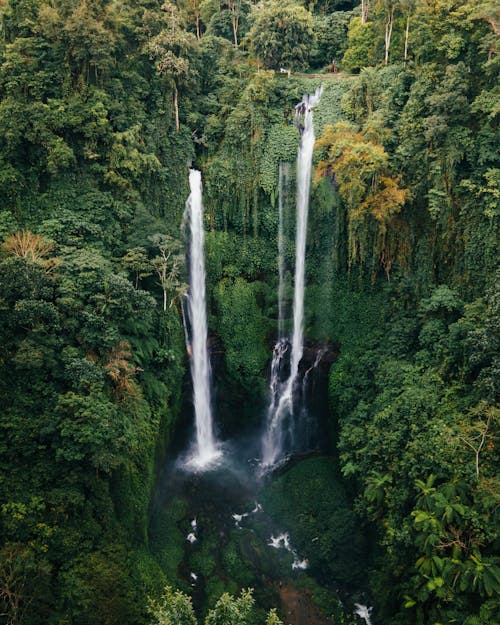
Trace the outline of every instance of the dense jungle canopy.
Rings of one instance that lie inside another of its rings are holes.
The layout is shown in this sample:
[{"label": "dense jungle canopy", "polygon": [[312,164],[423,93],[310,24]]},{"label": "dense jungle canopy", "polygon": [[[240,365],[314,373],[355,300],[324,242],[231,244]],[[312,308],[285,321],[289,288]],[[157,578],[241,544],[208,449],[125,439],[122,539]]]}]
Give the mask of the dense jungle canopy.
[{"label": "dense jungle canopy", "polygon": [[[174,440],[187,420],[190,388],[182,315],[187,279],[182,223],[191,164],[203,172],[208,313],[218,431],[224,439],[259,429],[266,407],[272,343],[277,333],[278,163],[295,163],[300,134],[293,123],[294,106],[322,84],[323,93],[314,113],[316,140],[306,258],[305,337],[310,343],[336,346],[325,387],[327,453],[299,461],[272,480],[263,493],[264,510],[287,527],[311,568],[293,582],[315,606],[304,625],[364,622],[337,600],[355,586],[370,600],[373,625],[497,625],[500,583],[498,524],[498,407],[500,299],[497,244],[500,197],[499,5],[493,0],[361,0],[185,0],[0,0],[0,622],[9,625],[276,625],[289,623],[282,584],[253,594],[246,589],[260,583],[251,570],[264,559],[250,530],[232,530],[222,548],[212,534],[192,558],[205,581],[204,592],[190,600],[189,569],[183,569],[185,502],[179,495],[165,512],[156,503],[162,466],[174,456]],[[292,197],[284,249],[289,267],[294,258]],[[261,578],[277,580],[270,564]],[[289,271],[286,293],[290,301],[293,284]]]}]

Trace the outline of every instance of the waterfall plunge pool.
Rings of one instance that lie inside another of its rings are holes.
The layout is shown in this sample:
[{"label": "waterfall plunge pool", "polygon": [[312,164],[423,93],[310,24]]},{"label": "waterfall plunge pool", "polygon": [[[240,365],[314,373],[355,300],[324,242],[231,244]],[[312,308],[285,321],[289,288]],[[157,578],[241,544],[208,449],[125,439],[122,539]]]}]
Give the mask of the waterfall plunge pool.
[{"label": "waterfall plunge pool", "polygon": [[252,587],[257,606],[266,610],[274,606],[291,614],[287,622],[301,624],[306,613],[319,625],[331,625],[343,613],[350,616],[346,623],[362,623],[361,617],[353,616],[356,604],[365,604],[366,544],[332,457],[319,455],[298,457],[275,473],[259,479],[247,440],[238,444],[226,445],[221,461],[209,470],[200,473],[184,471],[171,461],[161,473],[152,511],[150,526],[150,546],[171,584],[190,594],[197,611],[202,615],[222,592],[237,593],[241,588]]}]

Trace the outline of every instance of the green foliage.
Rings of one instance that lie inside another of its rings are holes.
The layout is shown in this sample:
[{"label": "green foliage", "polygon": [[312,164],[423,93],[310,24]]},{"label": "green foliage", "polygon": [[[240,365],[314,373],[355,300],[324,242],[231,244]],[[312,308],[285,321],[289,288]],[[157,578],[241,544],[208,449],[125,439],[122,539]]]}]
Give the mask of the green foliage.
[{"label": "green foliage", "polygon": [[333,60],[336,60],[337,67],[346,52],[348,41],[348,32],[349,24],[352,18],[352,13],[347,11],[335,11],[329,14],[315,15],[313,18],[313,28],[316,40],[316,48],[313,60],[314,64],[320,67],[326,66],[330,68]]},{"label": "green foliage", "polygon": [[178,567],[183,558],[183,549],[185,537],[178,527],[179,522],[183,519],[186,512],[185,507],[185,502],[181,499],[174,499],[170,504],[167,510],[159,509],[155,509],[154,513],[150,521],[149,534],[151,547],[156,556],[158,562],[169,580],[176,581]]},{"label": "green foliage", "polygon": [[[141,567],[126,553],[134,543],[145,547],[149,499],[153,481],[157,437],[171,428],[176,414],[172,407],[182,373],[182,329],[175,314],[160,318],[153,296],[136,289],[122,274],[114,259],[124,257],[134,215],[146,202],[150,218],[140,234],[145,251],[130,260],[136,284],[152,290],[143,258],[152,256],[146,238],[158,231],[153,215],[168,214],[172,222],[181,217],[183,198],[158,197],[153,188],[186,168],[168,165],[174,140],[164,138],[169,125],[163,107],[169,91],[157,81],[152,64],[141,54],[141,9],[102,3],[54,7],[45,2],[23,3],[5,2],[2,6],[2,39],[0,57],[0,116],[5,122],[0,133],[0,194],[7,209],[2,215],[2,279],[0,289],[1,324],[0,391],[5,401],[2,406],[0,459],[1,471],[11,477],[0,484],[0,497],[6,512],[0,524],[1,540],[9,550],[2,562],[15,562],[14,593],[17,604],[4,605],[6,577],[2,574],[1,611],[11,623],[65,620],[74,623],[144,623],[145,601],[136,588],[154,586],[150,580],[155,563],[143,556]],[[41,504],[20,516],[11,512],[29,507],[36,493]],[[174,149],[180,154],[186,147],[179,138]]]},{"label": "green foliage", "polygon": [[174,592],[171,588],[167,586],[159,601],[151,601],[149,608],[151,614],[154,619],[150,622],[160,625],[196,625],[196,619],[190,598],[179,591]]},{"label": "green foliage", "polygon": [[241,278],[233,280],[226,278],[217,285],[215,292],[218,330],[226,348],[225,358],[228,371],[244,386],[255,390],[255,385],[261,383],[263,370],[268,359],[268,353],[266,338],[268,329],[266,321],[257,303],[257,297],[261,289],[259,282],[249,283]]},{"label": "green foliage", "polygon": [[[400,186],[398,177],[390,176],[388,172],[388,155],[377,140],[386,133],[385,128],[371,119],[372,123],[366,128],[364,133],[355,132],[355,128],[344,122],[339,122],[334,126],[327,126],[322,137],[317,142],[317,146],[323,150],[324,158],[319,163],[316,170],[316,176],[334,175],[338,190],[347,207],[348,239],[348,261],[349,265],[359,260],[363,263],[368,253],[367,242],[370,238],[368,232],[373,229],[371,255],[374,260],[378,259],[388,277],[394,261],[393,257],[395,245],[391,243],[391,232],[408,195],[408,191]],[[396,247],[397,252],[403,259],[403,254]]]},{"label": "green foliage", "polygon": [[[252,589],[242,590],[239,596],[234,596],[227,593],[222,594],[213,608],[209,610],[204,621],[204,625],[248,625],[255,623],[254,606],[254,600],[252,594]],[[159,601],[150,601],[149,610],[152,617],[151,624],[164,625],[194,625],[198,622],[195,616],[190,597],[179,591],[174,591],[167,585]],[[282,621],[278,617],[274,609],[269,612],[265,625],[282,625]]]},{"label": "green foliage", "polygon": [[[276,314],[276,213],[278,161],[294,162],[299,135],[292,124],[293,106],[322,80],[255,70],[255,57],[268,68],[310,69],[336,61],[360,75],[328,77],[314,118],[317,138],[341,121],[351,130],[329,144],[330,168],[313,192],[307,262],[306,336],[338,342],[340,353],[329,374],[332,442],[338,444],[342,474],[375,538],[369,575],[377,620],[384,623],[496,623],[498,580],[494,518],[496,502],[499,294],[493,289],[498,258],[498,21],[494,2],[383,2],[369,5],[366,24],[353,12],[353,2],[292,3],[203,0],[172,4],[111,2],[59,3],[5,0],[0,7],[0,238],[0,431],[0,612],[9,623],[146,624],[145,592],[158,597],[166,580],[176,583],[183,550],[180,503],[148,519],[156,469],[171,439],[180,408],[185,359],[178,299],[184,288],[183,258],[177,241],[187,190],[187,165],[197,157],[204,179],[210,329],[225,356],[216,372],[223,427],[231,420],[235,431],[264,412],[266,371]],[[342,548],[358,536],[354,517],[333,467],[313,460],[281,477],[270,496],[305,548],[324,532],[312,559],[315,572],[349,584],[358,574]],[[221,557],[234,580],[208,579],[207,590],[212,597],[249,583],[251,560],[230,540]],[[245,600],[224,596],[212,617],[243,619]],[[200,570],[213,573],[216,542],[199,551]],[[184,598],[171,591],[170,599],[193,621]],[[287,264],[294,262],[291,227],[286,242]],[[384,287],[379,280],[384,271],[391,281]],[[323,508],[316,493],[326,493]]]},{"label": "green foliage", "polygon": [[374,61],[374,49],[376,38],[372,22],[361,23],[361,17],[354,17],[350,22],[347,37],[347,48],[342,59],[342,64],[346,69],[355,70],[359,70],[365,67],[372,65]]},{"label": "green foliage", "polygon": [[[393,299],[384,340],[377,344],[365,343],[365,348],[349,347],[332,369],[330,376],[330,392],[340,425],[339,448],[343,474],[359,486],[357,507],[377,526],[380,543],[393,555],[381,558],[372,585],[387,584],[396,571],[406,571],[400,583],[398,601],[412,611],[412,619],[426,618],[440,623],[458,615],[477,614],[475,597],[485,604],[496,586],[498,564],[494,555],[494,532],[491,520],[492,493],[495,481],[493,474],[497,461],[493,437],[497,410],[486,399],[476,405],[479,368],[472,369],[475,358],[467,347],[486,314],[479,302],[465,307],[454,291],[444,284],[420,300],[417,312],[405,313],[402,299]],[[379,614],[389,616],[393,608],[381,601]],[[393,341],[401,333],[412,338],[410,342]],[[485,350],[483,364],[488,368],[490,360]],[[469,325],[470,315],[476,315],[474,324]],[[416,564],[408,569],[408,559]]]},{"label": "green foliage", "polygon": [[286,126],[276,124],[270,128],[261,164],[260,183],[265,192],[274,199],[276,198],[278,186],[278,169],[275,165],[281,161],[291,163],[295,161],[298,145],[299,136],[296,128],[290,125]]},{"label": "green foliage", "polygon": [[248,625],[250,616],[254,603],[251,590],[241,591],[240,597],[235,598],[226,593],[221,596],[213,609],[209,611],[205,620],[205,625]]},{"label": "green foliage", "polygon": [[295,548],[300,552],[307,552],[312,569],[335,584],[348,586],[361,581],[363,568],[366,564],[363,557],[364,545],[357,519],[350,507],[349,502],[332,458],[325,457],[303,461],[275,480],[267,489],[264,496],[265,506],[276,519],[291,531]]},{"label": "green foliage", "polygon": [[312,16],[305,8],[293,0],[289,0],[283,3],[276,0],[264,0],[254,7],[252,14],[252,26],[249,33],[249,38],[252,50],[255,55],[266,68],[275,69],[283,68],[302,69],[307,65],[310,56],[313,39]]},{"label": "green foliage", "polygon": [[248,31],[249,23],[249,15],[251,8],[251,2],[248,0],[202,0],[200,7],[200,14],[204,22],[207,26],[207,33],[226,38],[231,41],[236,47]]}]

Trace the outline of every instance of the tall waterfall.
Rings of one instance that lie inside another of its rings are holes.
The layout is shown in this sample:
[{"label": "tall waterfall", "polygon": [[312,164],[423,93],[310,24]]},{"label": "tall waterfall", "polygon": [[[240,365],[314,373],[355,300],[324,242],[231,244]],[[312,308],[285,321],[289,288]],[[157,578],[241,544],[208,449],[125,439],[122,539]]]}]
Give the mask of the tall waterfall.
[{"label": "tall waterfall", "polygon": [[190,168],[189,176],[190,194],[186,203],[186,215],[190,227],[188,311],[191,329],[191,344],[187,346],[191,356],[190,361],[193,386],[193,393],[196,428],[196,436],[194,453],[188,463],[198,468],[206,466],[220,454],[214,434],[212,413],[210,384],[211,372],[207,342],[208,335],[207,326],[205,283],[204,241],[202,190],[201,172]]},{"label": "tall waterfall", "polygon": [[318,103],[321,96],[321,88],[312,95],[305,95],[301,103],[296,106],[296,123],[301,133],[297,159],[296,241],[296,250],[293,319],[293,333],[291,343],[290,370],[287,382],[281,383],[279,377],[273,379],[273,375],[279,374],[283,365],[283,358],[287,351],[285,341],[281,336],[275,347],[273,357],[271,383],[271,398],[267,416],[266,430],[263,441],[262,467],[272,467],[282,457],[286,427],[289,438],[293,438],[294,387],[303,353],[305,268],[305,256],[312,163],[315,138],[314,133],[312,108]]},{"label": "tall waterfall", "polygon": [[[298,368],[303,352],[304,312],[305,264],[305,257],[309,202],[312,162],[315,139],[313,123],[312,107],[318,103],[321,95],[321,89],[318,89],[314,95],[305,95],[303,100],[296,108],[296,116],[297,124],[303,129],[297,157],[297,196],[296,253],[294,303],[294,321],[292,341],[290,383],[292,387],[298,372]],[[303,125],[300,119],[303,114]]]},{"label": "tall waterfall", "polygon": [[278,272],[279,276],[278,295],[278,332],[280,339],[284,334],[284,301],[285,279],[285,235],[284,231],[285,217],[285,199],[290,171],[290,164],[286,162],[280,161],[279,166],[278,206]]}]

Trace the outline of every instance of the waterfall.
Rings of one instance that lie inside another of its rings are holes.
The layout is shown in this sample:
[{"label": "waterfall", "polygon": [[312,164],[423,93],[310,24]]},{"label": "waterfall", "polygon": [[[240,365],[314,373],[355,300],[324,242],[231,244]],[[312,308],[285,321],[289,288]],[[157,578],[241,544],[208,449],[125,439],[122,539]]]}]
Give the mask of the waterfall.
[{"label": "waterfall", "polygon": [[205,285],[204,240],[201,172],[190,168],[189,176],[190,194],[186,204],[186,211],[185,215],[189,222],[190,229],[188,314],[191,330],[191,341],[188,348],[193,386],[193,394],[196,428],[196,436],[194,452],[188,463],[197,468],[202,468],[221,454],[214,436],[211,402],[210,380],[211,374],[207,340],[208,336],[207,325]]},{"label": "waterfall", "polygon": [[[285,279],[285,242],[284,238],[285,210],[285,197],[290,171],[290,163],[279,161],[278,201],[278,275],[279,279],[278,290],[278,339],[273,349],[269,389],[269,395],[270,399],[267,416],[267,420],[270,424],[277,409],[282,392],[282,381],[285,375],[284,368],[289,356],[289,341],[284,335],[284,301]],[[273,454],[273,448],[282,444],[276,439],[281,433],[274,428],[268,437],[264,441],[264,457],[268,457]]]},{"label": "waterfall", "polygon": [[[305,95],[303,100],[296,108],[296,118],[298,126],[302,129],[302,134],[297,157],[297,201],[296,250],[294,305],[294,321],[292,343],[290,380],[292,385],[298,373],[298,368],[303,352],[304,312],[305,264],[305,256],[309,201],[312,161],[315,140],[312,109],[319,101],[322,89],[318,89],[314,95]],[[303,114],[303,125],[300,119]]]},{"label": "waterfall", "polygon": [[[301,133],[301,137],[297,158],[296,242],[296,249],[293,314],[293,333],[291,343],[290,370],[287,382],[281,383],[279,379],[271,382],[271,398],[267,416],[267,426],[263,441],[263,452],[262,463],[263,467],[273,467],[283,454],[285,428],[288,421],[289,435],[293,439],[293,399],[294,387],[303,353],[304,314],[305,264],[305,255],[312,162],[315,139],[314,133],[312,108],[318,103],[321,95],[321,88],[312,95],[305,95],[303,99],[296,107],[296,123]],[[274,350],[272,369],[282,369],[274,361],[280,354],[284,354],[284,348],[277,349],[283,341],[281,336]]]},{"label": "waterfall", "polygon": [[270,390],[270,400],[266,420],[267,428],[263,440],[263,454],[262,463],[264,467],[269,467],[274,464],[282,448],[283,431],[281,420],[281,404],[283,392],[283,369],[286,363],[287,357],[289,350],[289,342],[287,338],[280,337],[274,347],[271,368],[271,372],[269,388]]},{"label": "waterfall", "polygon": [[279,168],[278,205],[278,273],[279,277],[278,296],[278,334],[280,338],[284,336],[284,300],[285,278],[285,248],[284,230],[285,216],[284,214],[286,190],[288,182],[290,170],[290,164],[285,162],[279,161]]},{"label": "waterfall", "polygon": [[294,422],[294,428],[295,434],[300,436],[303,446],[309,447],[317,436],[317,420],[311,417],[309,409],[311,398],[312,400],[314,389],[314,373],[318,368],[327,350],[323,348],[318,350],[314,363],[305,371],[302,380],[300,401],[301,407],[298,417],[300,423]]}]

